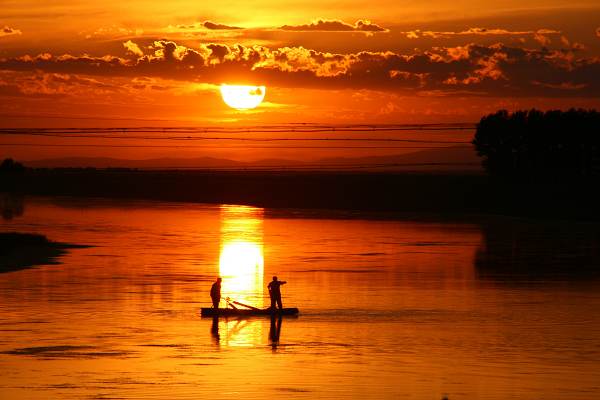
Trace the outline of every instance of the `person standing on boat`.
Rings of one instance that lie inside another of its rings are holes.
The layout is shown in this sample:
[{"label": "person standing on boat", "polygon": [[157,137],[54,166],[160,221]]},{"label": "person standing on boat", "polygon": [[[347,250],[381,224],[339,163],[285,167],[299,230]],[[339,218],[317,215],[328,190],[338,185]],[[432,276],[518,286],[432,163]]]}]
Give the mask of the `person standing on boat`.
[{"label": "person standing on boat", "polygon": [[281,290],[280,289],[281,285],[286,284],[286,281],[279,281],[277,276],[273,276],[272,281],[268,284],[268,288],[271,301],[271,308],[274,309],[276,305],[280,311],[283,307],[282,306]]},{"label": "person standing on boat", "polygon": [[213,283],[211,287],[210,294],[212,300],[213,306],[213,308],[218,309],[221,297],[221,286],[222,278],[218,277],[215,283]]}]

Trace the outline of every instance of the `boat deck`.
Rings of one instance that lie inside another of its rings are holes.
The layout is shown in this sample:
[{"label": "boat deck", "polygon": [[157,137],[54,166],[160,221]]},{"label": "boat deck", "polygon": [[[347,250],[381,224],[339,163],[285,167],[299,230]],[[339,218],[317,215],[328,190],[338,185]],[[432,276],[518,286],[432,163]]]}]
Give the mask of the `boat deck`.
[{"label": "boat deck", "polygon": [[290,316],[297,315],[299,312],[298,308],[293,308],[273,309],[269,308],[265,309],[244,309],[222,308],[214,309],[216,308],[201,308],[201,317],[207,317],[222,316],[226,317],[229,316]]}]

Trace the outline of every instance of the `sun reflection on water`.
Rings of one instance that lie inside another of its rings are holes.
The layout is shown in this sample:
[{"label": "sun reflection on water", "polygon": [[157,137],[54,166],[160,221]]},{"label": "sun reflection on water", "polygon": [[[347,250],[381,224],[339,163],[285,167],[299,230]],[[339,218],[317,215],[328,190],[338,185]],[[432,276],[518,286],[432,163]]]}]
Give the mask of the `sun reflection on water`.
[{"label": "sun reflection on water", "polygon": [[[220,207],[221,221],[221,238],[219,264],[219,274],[223,278],[222,291],[222,298],[230,297],[240,302],[260,308],[264,308],[264,278],[263,227],[263,209],[254,207],[224,205]],[[262,334],[261,324],[248,324],[237,321],[226,322],[227,340],[229,344],[248,344],[260,341]],[[225,306],[222,302],[221,307]]]},{"label": "sun reflection on water", "polygon": [[236,300],[258,307],[264,307],[263,290],[264,263],[263,250],[263,209],[244,206],[235,206],[223,205],[221,209],[221,245],[219,263],[219,271],[223,280],[223,297],[229,296]]}]

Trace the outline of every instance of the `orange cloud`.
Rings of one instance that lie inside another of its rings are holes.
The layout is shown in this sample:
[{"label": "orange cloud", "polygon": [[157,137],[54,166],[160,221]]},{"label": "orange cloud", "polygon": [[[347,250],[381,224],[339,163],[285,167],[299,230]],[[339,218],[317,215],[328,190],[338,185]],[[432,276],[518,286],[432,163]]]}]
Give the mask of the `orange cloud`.
[{"label": "orange cloud", "polygon": [[300,32],[309,31],[344,32],[387,32],[388,30],[367,20],[359,20],[353,25],[344,22],[339,20],[323,20],[319,19],[309,24],[299,25],[283,25],[278,29],[289,31],[296,31]]},{"label": "orange cloud", "polygon": [[1,29],[0,30],[0,37],[10,36],[17,35],[21,35],[22,33],[20,30],[16,29],[6,26],[5,26]]},{"label": "orange cloud", "polygon": [[39,98],[52,98],[75,97],[84,94],[89,98],[92,95],[99,95],[124,91],[123,85],[116,85],[93,78],[71,74],[48,73],[37,71],[32,73],[12,72],[5,71],[0,73],[0,96]]},{"label": "orange cloud", "polygon": [[140,57],[144,54],[137,44],[131,41],[131,40],[127,40],[129,41],[123,43],[123,46],[132,54],[136,56]]},{"label": "orange cloud", "polygon": [[544,35],[538,32],[537,31],[534,35],[534,40],[541,44],[541,45],[546,46],[550,44],[551,43],[551,39]]},{"label": "orange cloud", "polygon": [[101,27],[90,33],[85,34],[85,39],[112,38],[125,38],[129,37],[140,36],[144,34],[144,30],[139,28],[134,29],[116,25],[110,25],[112,26]]}]

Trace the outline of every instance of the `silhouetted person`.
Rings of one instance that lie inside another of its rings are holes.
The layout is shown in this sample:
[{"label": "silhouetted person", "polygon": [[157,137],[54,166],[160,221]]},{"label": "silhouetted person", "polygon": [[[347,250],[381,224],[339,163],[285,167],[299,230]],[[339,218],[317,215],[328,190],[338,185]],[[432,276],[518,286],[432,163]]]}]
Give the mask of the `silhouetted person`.
[{"label": "silhouetted person", "polygon": [[277,276],[273,276],[272,281],[268,284],[268,288],[271,301],[271,309],[274,309],[276,304],[280,311],[282,308],[282,302],[280,286],[287,283],[284,281],[279,281]]},{"label": "silhouetted person", "polygon": [[213,306],[213,308],[218,309],[220,301],[221,295],[221,286],[222,278],[218,277],[216,281],[211,287],[210,294],[212,300]]}]

